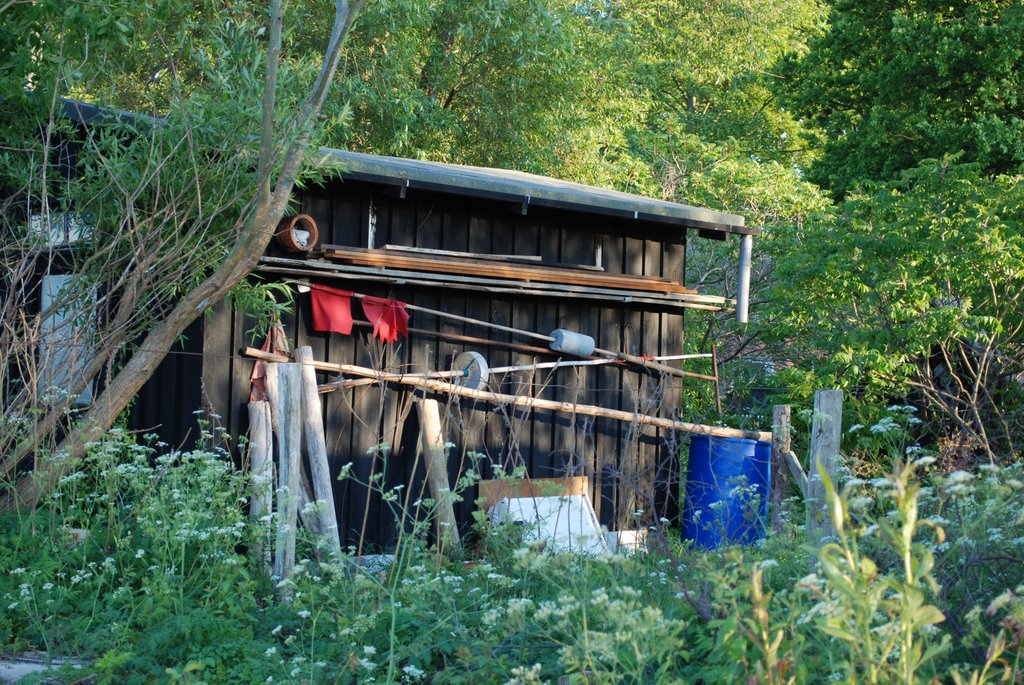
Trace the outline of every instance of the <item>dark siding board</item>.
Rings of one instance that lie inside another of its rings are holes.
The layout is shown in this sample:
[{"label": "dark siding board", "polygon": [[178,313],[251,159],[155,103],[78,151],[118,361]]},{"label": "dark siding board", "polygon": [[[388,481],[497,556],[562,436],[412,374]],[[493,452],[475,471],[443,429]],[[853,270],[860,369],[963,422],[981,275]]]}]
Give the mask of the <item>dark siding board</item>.
[{"label": "dark siding board", "polygon": [[[345,192],[330,196],[330,219],[326,226],[326,230],[322,228],[321,244],[327,243],[361,247],[367,247],[370,196],[368,192],[362,195],[354,195],[351,189],[345,187]],[[381,231],[381,217],[378,211],[378,231]]]},{"label": "dark siding board", "polygon": [[[180,435],[196,424],[194,412],[203,407],[203,317],[201,316],[188,326],[184,334],[185,338],[178,357],[177,390],[183,401],[173,402],[177,419],[174,434]],[[222,359],[226,362],[230,359]]]},{"label": "dark siding board", "polygon": [[567,219],[561,232],[560,257],[561,261],[570,264],[593,265],[595,256],[595,238],[598,234],[594,231],[592,222],[583,222],[578,219],[571,220]]},{"label": "dark siding board", "polygon": [[[593,430],[596,422],[593,417],[571,416],[564,435],[562,448],[566,457],[566,469],[569,474],[590,476],[593,485],[591,495],[594,502],[600,497],[595,476],[597,468],[596,442]],[[582,222],[578,220],[567,221],[561,234],[560,254],[562,262],[578,264],[593,264],[595,260],[595,249],[600,234],[595,230],[592,222]],[[565,389],[562,400],[582,404],[601,404],[600,393],[594,391],[591,384],[597,382],[598,375],[592,367],[568,368],[560,373]],[[591,303],[581,306],[567,300],[560,308],[560,319],[559,326],[598,338],[599,314],[598,307]]]},{"label": "dark siding board", "polygon": [[[177,423],[175,414],[177,413],[173,395],[169,394],[158,393],[154,399],[155,417],[158,434],[173,435]],[[177,356],[172,354],[165,357],[164,362],[160,364],[155,375],[159,388],[167,389],[175,388]],[[183,405],[179,411],[187,411]]]},{"label": "dark siding board", "polygon": [[444,201],[437,196],[419,195],[416,198],[416,246],[431,249],[442,249],[443,241],[443,213]]},{"label": "dark siding board", "polygon": [[442,219],[442,240],[441,245],[442,249],[464,252],[469,251],[469,216],[466,207],[456,202],[450,202],[442,206],[443,210]]},{"label": "dark siding board", "polygon": [[[637,508],[648,510],[646,499],[654,494],[655,478],[659,455],[660,432],[649,427],[641,428],[634,428],[636,443],[635,476],[638,488]],[[653,373],[640,373],[636,375],[637,413],[667,416],[662,400],[665,384],[670,378]],[[659,315],[655,312],[645,312],[636,307],[631,313],[637,341],[637,355],[657,355],[661,350]],[[637,251],[642,252],[641,274],[650,276],[661,274],[663,269],[661,245],[653,229],[647,226],[643,233],[644,239],[635,243],[627,239],[627,259],[632,258],[635,264]],[[646,511],[641,523],[650,523],[653,512]]]},{"label": "dark siding board", "polygon": [[228,413],[223,416],[226,425],[233,435],[247,435],[249,425],[247,405],[251,390],[251,374],[254,364],[252,360],[236,359],[241,348],[252,345],[258,347],[263,341],[255,341],[250,331],[256,327],[257,323],[256,319],[234,308],[232,315],[232,345],[229,353],[232,357],[231,370],[231,390]]},{"label": "dark siding board", "polygon": [[[407,246],[417,246],[417,229],[416,206],[412,194],[404,199],[393,199],[389,216],[389,224],[391,233],[390,242],[395,244]],[[378,217],[378,231],[380,226],[380,221]]]},{"label": "dark siding board", "polygon": [[[546,442],[536,434],[540,431],[536,419],[538,412],[521,409],[510,408],[506,411],[513,424],[514,442],[510,441],[510,448],[515,449],[515,453],[508,455],[526,466],[530,475],[538,475],[542,458],[546,457]],[[533,331],[536,325],[537,314],[535,301],[521,298],[515,302],[512,313],[512,327]],[[512,394],[534,395],[538,389],[536,372],[531,369],[509,374]],[[533,356],[518,352],[513,354],[513,365],[529,365],[535,360]],[[524,446],[533,448],[530,452],[521,451]]]},{"label": "dark siding board", "polygon": [[[676,523],[679,515],[679,489],[680,485],[679,456],[681,432],[663,431],[658,471],[659,481],[656,494],[659,507],[659,516]],[[660,317],[660,354],[671,355],[683,353],[683,314],[661,312]],[[675,237],[662,243],[662,276],[685,283],[685,243],[683,237]],[[664,400],[667,411],[676,416],[681,408],[681,378],[672,378],[666,390]]]},{"label": "dark siding board", "polygon": [[[622,422],[598,417],[593,424],[596,457],[595,470],[595,507],[603,524],[612,525],[618,489],[616,473],[619,465],[620,439],[623,428]],[[622,372],[615,364],[594,367],[592,377],[595,383],[594,400],[598,405],[621,410],[623,406],[621,388]],[[597,310],[596,331],[594,335],[598,347],[614,351],[621,351],[621,306],[610,304]],[[612,233],[602,236],[603,263],[608,273],[624,273],[624,238],[620,235]]]},{"label": "dark siding board", "polygon": [[[339,481],[335,478],[344,466],[355,461],[352,443],[354,417],[351,407],[352,390],[339,390],[324,396],[326,445],[331,463],[331,471],[335,477],[334,488],[342,545],[346,547],[357,544],[357,534],[352,531],[357,529],[357,522],[361,522],[362,503],[365,497],[365,487],[352,478]],[[329,361],[348,363],[354,360],[354,338],[337,335],[332,335],[329,340],[327,357]],[[357,519],[356,510],[360,512]]]},{"label": "dark siding board", "polygon": [[[194,411],[202,407],[202,379],[203,319],[199,318],[187,327],[184,333],[184,340],[172,351],[171,356],[175,358],[176,373],[174,386],[176,393],[164,393],[165,405],[170,411],[172,422],[172,434],[186,437],[195,425]],[[178,401],[175,396],[182,397],[184,401]],[[214,422],[220,426],[222,422]]]},{"label": "dark siding board", "polygon": [[[630,423],[626,428],[626,433],[621,450],[620,468],[624,482],[619,491],[617,517],[620,526],[626,527],[633,523],[632,512],[642,507],[638,499],[645,484],[643,474],[646,465],[645,432],[643,428]],[[634,306],[624,305],[624,324],[622,350],[635,355],[648,355],[645,333],[643,313]],[[650,391],[649,378],[646,374],[629,371],[623,377],[623,410],[636,413],[645,413],[649,408],[647,398]],[[627,235],[625,239],[624,269],[627,274],[644,274],[646,243],[641,239]]]},{"label": "dark siding board", "polygon": [[[543,459],[541,469],[531,474],[536,477],[552,477],[563,474],[564,456],[561,452],[562,447],[568,440],[566,429],[565,414],[545,411],[536,413],[534,435],[535,445]],[[557,216],[545,212],[535,217],[540,243],[540,252],[544,260],[561,261],[561,244],[564,227],[559,224]],[[558,301],[553,298],[537,298],[536,322],[534,332],[545,335],[560,327],[576,330],[570,321],[560,322]],[[558,401],[564,398],[563,380],[565,375],[557,370],[539,370],[535,376],[542,398]],[[545,360],[538,358],[538,362]]]},{"label": "dark siding board", "polygon": [[329,195],[321,188],[314,192],[304,194],[298,208],[301,213],[307,214],[315,220],[320,235],[318,239],[320,243],[328,243],[333,242],[332,229],[332,214],[331,207],[332,201]]},{"label": "dark siding board", "polygon": [[226,428],[237,436],[237,426],[230,425],[231,405],[232,376],[235,365],[251,366],[251,361],[247,364],[239,359],[235,358],[236,353],[233,347],[234,312],[231,304],[225,301],[214,306],[203,318],[202,346],[203,350],[202,379],[202,405],[208,412],[221,415],[227,423]]},{"label": "dark siding board", "polygon": [[129,414],[129,425],[135,430],[156,435],[157,439],[172,448],[191,449],[197,445],[197,421],[194,412],[203,407],[201,395],[201,376],[203,345],[202,337],[203,333],[202,320],[198,319],[186,329],[182,341],[175,344],[146,385],[139,392]]},{"label": "dark siding board", "polygon": [[384,507],[379,490],[379,486],[374,479],[378,473],[386,473],[386,455],[374,447],[380,443],[380,410],[382,394],[387,390],[375,384],[353,388],[351,392],[351,406],[354,418],[352,429],[351,458],[359,489],[363,492],[352,513],[351,526],[357,531],[357,538],[361,538],[373,548],[385,543],[383,539],[387,522],[381,514]]},{"label": "dark siding board", "polygon": [[[490,471],[490,463],[499,457],[492,453],[493,445],[488,442],[488,420],[491,416],[488,405],[467,399],[459,403],[459,414],[461,422],[460,462],[453,476],[458,477],[468,466],[475,466],[489,477],[493,475]],[[466,250],[478,254],[493,254],[493,225],[489,217],[474,203],[467,218],[467,237]],[[490,322],[493,300],[486,296],[467,297],[464,312],[466,317]],[[459,516],[471,516],[479,490],[474,486],[464,493],[464,506]],[[479,351],[491,365],[495,359],[494,348]],[[484,455],[481,464],[472,464],[468,457],[471,452]],[[463,327],[464,335],[474,335],[473,327],[468,323]],[[460,351],[471,349],[465,344],[460,347]],[[490,333],[481,337],[489,337]]]}]

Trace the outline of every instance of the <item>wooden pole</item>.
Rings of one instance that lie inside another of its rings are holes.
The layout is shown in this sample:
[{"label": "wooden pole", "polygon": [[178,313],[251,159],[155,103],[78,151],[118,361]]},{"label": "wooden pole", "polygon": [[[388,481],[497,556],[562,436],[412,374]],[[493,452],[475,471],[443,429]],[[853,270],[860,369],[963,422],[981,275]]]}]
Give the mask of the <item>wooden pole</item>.
[{"label": "wooden pole", "polygon": [[296,351],[296,360],[301,366],[301,382],[303,423],[313,492],[316,498],[316,511],[315,516],[319,519],[321,532],[331,553],[340,559],[341,549],[337,516],[327,451],[321,404],[317,387],[316,372],[313,366],[313,354],[310,346],[301,346]]},{"label": "wooden pole", "polygon": [[418,402],[421,427],[421,447],[425,458],[428,483],[431,495],[435,502],[434,518],[438,549],[442,551],[452,546],[459,546],[460,539],[450,492],[447,463],[447,452],[445,448],[437,400],[423,399]]},{"label": "wooden pole", "polygon": [[262,519],[273,511],[273,439],[270,403],[266,401],[250,401],[248,405],[249,421],[250,425],[248,447],[251,493],[249,509],[249,521],[253,529],[261,532],[253,548],[254,555],[263,562],[268,574],[271,572],[271,559],[272,541],[270,533],[271,528]]},{"label": "wooden pole", "polygon": [[713,342],[711,345],[711,355],[713,370],[713,376],[716,410],[719,418],[721,418],[723,409],[722,406],[722,398],[717,351],[717,347]]},{"label": "wooden pole", "polygon": [[820,472],[825,472],[835,484],[841,461],[839,453],[841,436],[843,393],[838,390],[817,390],[815,394],[810,449],[806,503],[808,541],[814,544],[820,544],[824,539],[835,535],[835,529],[830,517]]},{"label": "wooden pole", "polygon": [[[271,427],[274,434],[280,435],[280,427],[278,418],[279,392],[278,367],[276,363],[271,363],[266,366],[265,382],[266,394],[271,410]],[[311,488],[306,478],[302,476],[300,483],[299,498],[297,506],[303,525],[312,532],[319,534],[319,521],[307,513],[306,507],[313,501]],[[287,362],[287,356],[282,360]]]},{"label": "wooden pole", "polygon": [[791,405],[775,405],[773,409],[771,463],[770,481],[771,485],[770,504],[772,530],[777,534],[782,532],[783,526],[783,512],[784,502],[790,497],[792,484],[789,475],[789,469],[786,463],[786,454],[791,448],[790,428],[791,416]]},{"label": "wooden pole", "polygon": [[[279,409],[280,405],[279,390],[278,367],[277,363],[268,363],[265,368],[264,378],[265,392],[270,409],[271,429],[274,434],[278,434],[280,430],[279,417]],[[264,361],[273,362],[288,361],[290,360],[282,355],[273,355],[274,359],[267,359]]]},{"label": "wooden pole", "polygon": [[[267,377],[271,375],[271,367],[276,367],[276,398],[271,398],[272,406],[276,405],[276,413],[278,417],[279,471],[279,485],[277,493],[278,524],[277,528],[274,573],[279,601],[290,602],[291,592],[287,583],[294,571],[298,504],[300,483],[301,415],[302,389],[302,365],[289,363],[285,364],[268,364]],[[270,394],[270,383],[268,383],[268,397]]]},{"label": "wooden pole", "polygon": [[[320,370],[344,373],[376,379],[380,382],[390,382],[424,388],[436,392],[470,398],[492,403],[510,405],[531,409],[542,409],[580,415],[597,416],[691,433],[724,437],[734,437],[771,441],[771,432],[754,431],[699,424],[589,405],[553,401],[522,395],[508,395],[463,387],[440,380],[394,373],[388,373],[356,365],[315,362],[314,367]],[[248,347],[245,353],[256,358],[264,358],[268,354]]]}]

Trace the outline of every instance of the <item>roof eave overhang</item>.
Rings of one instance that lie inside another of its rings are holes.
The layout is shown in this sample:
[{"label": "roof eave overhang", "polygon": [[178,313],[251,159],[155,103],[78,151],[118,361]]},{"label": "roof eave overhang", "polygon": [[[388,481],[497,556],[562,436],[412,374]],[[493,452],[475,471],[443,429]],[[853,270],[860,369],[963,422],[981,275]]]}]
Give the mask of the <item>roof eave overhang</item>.
[{"label": "roof eave overhang", "polygon": [[530,206],[540,206],[641,221],[691,229],[726,237],[730,234],[760,235],[760,228],[746,226],[742,216],[549,179],[521,173],[403,159],[328,149],[322,152],[341,163],[340,177],[344,180],[360,181],[400,189],[414,189],[495,200],[519,206],[525,214]]}]

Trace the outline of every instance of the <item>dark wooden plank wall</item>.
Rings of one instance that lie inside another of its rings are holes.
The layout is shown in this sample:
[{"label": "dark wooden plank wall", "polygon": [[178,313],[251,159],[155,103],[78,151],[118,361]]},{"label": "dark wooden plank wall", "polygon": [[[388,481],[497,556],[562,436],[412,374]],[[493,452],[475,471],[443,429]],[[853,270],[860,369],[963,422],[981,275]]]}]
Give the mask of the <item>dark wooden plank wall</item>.
[{"label": "dark wooden plank wall", "polygon": [[[172,449],[190,450],[201,444],[198,439],[200,425],[194,412],[210,404],[203,400],[204,342],[203,320],[201,319],[188,326],[181,341],[175,344],[152,378],[141,389],[130,408],[128,419],[129,426],[141,434],[152,434]],[[221,429],[227,430],[229,424],[220,416],[212,416],[208,413],[202,417],[218,435]],[[227,364],[232,353],[227,345],[216,352],[222,363]],[[228,389],[233,385],[229,382],[218,383],[216,389]],[[230,402],[226,399],[215,406],[230,407]]]},{"label": "dark wooden plank wall", "polygon": [[[591,264],[600,243],[607,272],[681,277],[683,270],[683,236],[663,227],[534,207],[524,217],[513,204],[410,191],[405,198],[355,182],[306,192],[301,209],[318,219],[322,242],[367,247],[371,199],[376,217],[375,245],[396,244],[480,253],[541,255],[546,260]],[[447,433],[454,446],[450,458],[452,483],[471,466],[488,479],[498,465],[507,471],[522,464],[533,478],[572,473],[593,477],[595,503],[603,523],[628,525],[634,510],[647,508],[622,477],[650,490],[656,468],[676,463],[672,436],[619,421],[499,408],[467,400],[447,400],[444,412]],[[354,479],[334,483],[344,546],[364,544],[363,552],[389,545],[398,532],[394,513],[378,492],[363,485],[376,478],[384,490],[400,486],[399,501],[417,501],[424,488],[424,470],[417,451],[419,425],[413,391],[369,385],[324,395],[324,419],[334,472],[351,462]],[[340,287],[546,334],[559,327],[591,334],[603,348],[641,354],[673,354],[682,351],[682,315],[677,311],[641,310],[643,305],[475,293],[471,291],[334,281]],[[369,338],[369,328],[357,326],[352,337],[311,331],[309,296],[299,295],[294,312],[283,322],[293,344],[312,346],[315,359],[418,372],[449,368],[455,355],[470,348],[481,352],[492,367],[556,360],[553,354],[536,355],[498,346],[480,347],[426,334],[415,335],[390,346]],[[679,401],[675,383],[610,365],[573,369],[512,372],[490,383],[497,392],[532,393],[545,398],[670,415]],[[261,342],[245,339],[245,321],[225,305],[204,320],[204,398],[223,417],[230,432],[244,434],[248,424],[244,411],[252,362],[236,356],[240,346]],[[544,343],[414,311],[410,323],[414,328],[537,346]],[[660,514],[675,512],[675,486],[658,483]],[[471,522],[476,490],[471,487],[455,510],[460,522]],[[353,313],[358,321],[361,309],[353,301]]]}]

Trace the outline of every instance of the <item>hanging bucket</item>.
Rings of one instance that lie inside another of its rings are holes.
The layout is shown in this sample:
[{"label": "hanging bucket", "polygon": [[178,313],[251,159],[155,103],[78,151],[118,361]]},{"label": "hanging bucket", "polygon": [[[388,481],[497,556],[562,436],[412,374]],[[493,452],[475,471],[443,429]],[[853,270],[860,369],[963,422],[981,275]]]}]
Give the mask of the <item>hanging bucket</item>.
[{"label": "hanging bucket", "polygon": [[692,541],[697,548],[713,549],[725,544],[750,544],[764,537],[766,532],[769,493],[771,446],[770,442],[739,438],[725,438],[694,434],[691,438],[683,515],[683,539]]}]

